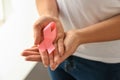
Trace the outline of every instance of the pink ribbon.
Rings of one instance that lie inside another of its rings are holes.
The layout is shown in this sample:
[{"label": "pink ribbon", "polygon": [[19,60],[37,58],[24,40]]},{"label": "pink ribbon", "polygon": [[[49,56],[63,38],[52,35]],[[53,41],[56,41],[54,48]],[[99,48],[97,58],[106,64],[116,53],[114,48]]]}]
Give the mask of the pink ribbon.
[{"label": "pink ribbon", "polygon": [[39,48],[40,51],[44,51],[47,50],[49,54],[53,52],[55,49],[55,45],[54,47],[53,43],[56,37],[57,29],[56,31],[56,26],[55,22],[52,22],[48,24],[43,30],[43,34],[44,40],[40,43]]}]

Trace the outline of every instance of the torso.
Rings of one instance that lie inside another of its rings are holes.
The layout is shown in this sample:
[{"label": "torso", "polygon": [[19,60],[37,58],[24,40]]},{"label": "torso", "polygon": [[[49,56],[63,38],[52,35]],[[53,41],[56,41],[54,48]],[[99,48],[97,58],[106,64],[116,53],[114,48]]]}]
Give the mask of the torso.
[{"label": "torso", "polygon": [[[65,28],[70,29],[76,28],[80,29],[81,28],[88,27],[93,24],[95,24],[101,21],[103,21],[116,15],[120,14],[120,0],[57,0],[60,12],[60,17],[63,24]],[[74,55],[85,58],[100,61],[110,63],[116,63],[120,62],[120,40],[116,40],[118,41],[103,42],[97,43],[92,43],[81,45],[79,47],[74,54]]]}]

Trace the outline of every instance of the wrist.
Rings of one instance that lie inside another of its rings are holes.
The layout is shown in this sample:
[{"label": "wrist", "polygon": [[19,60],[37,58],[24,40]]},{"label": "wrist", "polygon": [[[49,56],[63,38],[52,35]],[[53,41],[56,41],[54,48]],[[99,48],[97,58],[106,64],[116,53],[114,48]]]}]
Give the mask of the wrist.
[{"label": "wrist", "polygon": [[77,29],[79,30],[75,30],[75,34],[77,37],[79,46],[80,45],[85,43],[85,42],[84,38],[82,34],[81,30]]},{"label": "wrist", "polygon": [[44,16],[52,18],[57,18],[58,20],[59,16],[57,15],[56,15],[48,13],[43,13],[45,14],[40,14],[40,18],[42,16]]},{"label": "wrist", "polygon": [[58,9],[57,1],[55,0],[36,0],[37,9],[40,16],[44,15],[48,15],[54,17],[58,17],[59,14]]},{"label": "wrist", "polygon": [[72,29],[74,30],[71,30],[67,32],[69,35],[74,35],[72,36],[70,37],[73,38],[74,38],[74,43],[78,45],[76,46],[78,46],[82,44],[80,36],[77,29]]},{"label": "wrist", "polygon": [[39,19],[48,24],[48,23],[53,21],[53,22],[57,23],[59,20],[59,18],[54,16],[48,15],[41,15],[39,18]]},{"label": "wrist", "polygon": [[52,15],[48,14],[43,14],[39,16],[42,17],[51,18],[52,20],[52,18],[56,20],[60,18],[57,16]]}]

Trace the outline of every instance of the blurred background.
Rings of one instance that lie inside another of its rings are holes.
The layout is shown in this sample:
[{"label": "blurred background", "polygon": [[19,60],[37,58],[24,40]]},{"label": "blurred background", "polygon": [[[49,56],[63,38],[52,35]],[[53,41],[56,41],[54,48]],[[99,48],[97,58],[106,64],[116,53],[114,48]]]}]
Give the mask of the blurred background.
[{"label": "blurred background", "polygon": [[37,9],[36,10],[35,0],[0,0],[0,80],[50,80],[48,75],[47,73],[47,69],[43,67],[44,66],[40,63],[32,62],[28,62],[23,59],[25,58],[21,56],[21,52],[25,49],[31,47],[33,44],[33,25],[34,21],[38,18]]}]

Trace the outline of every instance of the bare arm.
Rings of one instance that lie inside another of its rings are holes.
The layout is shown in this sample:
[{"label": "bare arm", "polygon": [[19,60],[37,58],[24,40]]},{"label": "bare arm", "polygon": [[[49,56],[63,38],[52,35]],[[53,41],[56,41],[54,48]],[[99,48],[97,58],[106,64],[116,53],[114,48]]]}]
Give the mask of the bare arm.
[{"label": "bare arm", "polygon": [[[50,66],[50,67],[55,64],[57,63],[54,63],[56,59],[57,58],[58,58],[62,55],[64,54],[64,39],[63,41],[64,37],[64,31],[61,23],[58,16],[59,16],[58,8],[56,0],[36,0],[36,4],[38,12],[40,16],[38,19],[34,24],[34,45],[39,45],[44,38],[43,34],[42,33],[43,28],[47,26],[50,22],[54,21],[56,23],[57,31],[56,40],[54,41],[55,49],[52,54],[48,54],[47,51],[41,51],[39,50],[40,55],[39,56],[41,57],[42,63],[46,66]],[[36,59],[33,55],[31,59],[28,60],[32,60],[32,58],[36,60]]]},{"label": "bare arm", "polygon": [[57,60],[58,65],[71,55],[74,53],[79,45],[87,43],[101,42],[108,41],[119,40],[120,38],[120,15],[118,15],[102,22],[92,25],[88,27],[82,28],[84,29],[79,29],[71,30],[67,32],[66,31],[66,36],[64,40],[65,50],[65,54],[62,58]]},{"label": "bare arm", "polygon": [[36,0],[37,9],[40,16],[41,15],[46,15],[56,17],[58,17],[58,9],[57,5],[56,0]]},{"label": "bare arm", "polygon": [[120,15],[118,15],[114,17],[104,21],[96,24],[94,25],[92,25],[88,27],[82,29],[76,30],[77,34],[79,36],[78,39],[79,37],[79,42],[80,44],[83,43],[81,44],[85,43],[100,42],[105,41],[109,41],[116,40],[120,39]]}]

